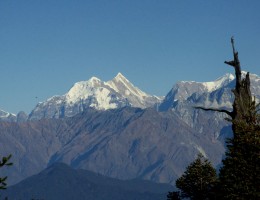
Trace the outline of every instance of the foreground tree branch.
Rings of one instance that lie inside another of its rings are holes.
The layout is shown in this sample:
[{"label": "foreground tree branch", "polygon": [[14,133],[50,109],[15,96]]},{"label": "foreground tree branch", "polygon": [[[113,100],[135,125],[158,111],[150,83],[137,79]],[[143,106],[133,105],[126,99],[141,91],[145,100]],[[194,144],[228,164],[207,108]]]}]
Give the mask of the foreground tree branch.
[{"label": "foreground tree branch", "polygon": [[225,110],[225,109],[210,108],[205,108],[200,106],[197,106],[193,108],[200,109],[201,109],[205,111],[214,111],[218,112],[225,113],[231,117],[233,118],[233,112]]},{"label": "foreground tree branch", "polygon": [[235,199],[251,199],[253,200],[260,199],[260,120],[258,106],[253,98],[252,99],[250,88],[250,80],[248,72],[244,78],[242,75],[239,58],[234,46],[234,40],[232,37],[231,40],[234,60],[230,61],[225,61],[225,63],[235,68],[236,82],[236,86],[232,91],[235,97],[233,104],[233,108],[232,112],[226,110],[211,108],[195,107],[207,111],[207,110],[220,112],[228,114],[231,118],[233,134],[233,138],[227,139],[227,145],[226,158],[222,161],[224,166],[220,169],[219,180],[220,181],[218,194],[220,194],[219,199],[226,199],[230,200]]}]

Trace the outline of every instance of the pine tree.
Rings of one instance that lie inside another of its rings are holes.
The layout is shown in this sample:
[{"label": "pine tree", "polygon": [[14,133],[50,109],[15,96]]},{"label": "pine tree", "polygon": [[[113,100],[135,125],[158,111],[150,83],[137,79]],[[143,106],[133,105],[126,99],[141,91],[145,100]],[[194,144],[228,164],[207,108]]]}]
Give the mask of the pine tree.
[{"label": "pine tree", "polygon": [[223,199],[245,199],[256,200],[260,199],[260,133],[259,116],[253,109],[251,113],[255,113],[253,118],[249,120],[234,120],[232,126],[234,134],[234,137],[227,142],[227,148],[226,157],[223,161],[223,166],[220,171],[221,194],[223,194]]},{"label": "pine tree", "polygon": [[217,182],[217,176],[216,171],[212,166],[210,162],[201,155],[203,154],[199,154],[197,159],[189,165],[184,173],[176,182],[176,186],[181,192],[181,197],[184,198],[189,198],[193,200],[202,200],[211,199],[213,189],[215,186]]},{"label": "pine tree", "polygon": [[[4,157],[3,156],[2,161],[0,161],[0,168],[6,166],[10,166],[13,164],[8,161],[11,159],[11,155],[10,155],[6,157]],[[7,183],[6,184],[7,176],[3,177],[0,177],[0,189],[6,189]]]}]

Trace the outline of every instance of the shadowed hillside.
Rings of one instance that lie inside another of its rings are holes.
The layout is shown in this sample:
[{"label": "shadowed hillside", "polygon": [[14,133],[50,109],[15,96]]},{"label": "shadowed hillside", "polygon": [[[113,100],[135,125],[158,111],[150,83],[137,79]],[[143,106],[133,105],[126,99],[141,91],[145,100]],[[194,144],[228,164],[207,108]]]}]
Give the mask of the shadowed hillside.
[{"label": "shadowed hillside", "polygon": [[106,177],[86,170],[75,170],[64,164],[60,163],[56,163],[38,174],[24,180],[16,185],[10,187],[4,192],[2,196],[8,196],[8,199],[15,199],[26,200],[30,199],[61,200],[82,199],[93,200],[119,200],[123,199],[128,200],[140,199],[145,200],[164,200],[167,192],[173,189],[171,185],[165,184],[157,184],[152,182],[139,180],[135,179],[136,180],[123,181]]}]

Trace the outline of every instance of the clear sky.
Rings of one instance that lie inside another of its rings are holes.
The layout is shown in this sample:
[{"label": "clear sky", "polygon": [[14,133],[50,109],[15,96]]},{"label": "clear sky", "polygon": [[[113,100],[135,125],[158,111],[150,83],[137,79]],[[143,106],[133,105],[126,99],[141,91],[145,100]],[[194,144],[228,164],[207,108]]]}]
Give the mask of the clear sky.
[{"label": "clear sky", "polygon": [[224,64],[224,60],[232,60],[232,52],[230,44],[230,37],[234,36],[243,69],[251,72],[260,75],[260,0],[254,0],[156,0],[18,0],[0,0],[0,109],[10,112],[16,113],[21,110],[30,112],[38,101],[43,101],[52,96],[66,93],[75,82],[88,79],[95,76],[105,81],[112,79],[119,71],[128,78],[133,84],[149,94],[160,95],[166,95],[175,83],[180,80],[211,81],[227,73],[233,73],[233,69]]}]

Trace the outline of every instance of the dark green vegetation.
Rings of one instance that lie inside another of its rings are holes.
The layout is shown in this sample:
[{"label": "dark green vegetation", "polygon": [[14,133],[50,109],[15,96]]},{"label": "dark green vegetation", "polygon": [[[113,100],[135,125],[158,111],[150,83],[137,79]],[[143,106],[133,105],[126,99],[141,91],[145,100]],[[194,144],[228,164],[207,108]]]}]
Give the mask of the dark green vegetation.
[{"label": "dark green vegetation", "polygon": [[[2,161],[0,161],[0,168],[4,167],[5,166],[11,166],[12,164],[13,163],[9,162],[11,158],[11,155],[10,155],[6,157],[4,157],[3,156]],[[0,187],[1,191],[2,189],[6,189],[7,183],[6,184],[7,178],[7,176],[3,177],[0,177]]]},{"label": "dark green vegetation", "polygon": [[221,189],[221,193],[225,195],[223,199],[248,199],[253,200],[260,199],[260,137],[259,116],[257,122],[255,121],[248,123],[241,121],[237,121],[233,123],[233,127],[236,131],[235,137],[227,141],[228,146],[228,150],[226,153],[226,157],[223,161],[223,166],[220,171],[220,182],[222,185]]},{"label": "dark green vegetation", "polygon": [[134,179],[125,181],[106,177],[86,170],[75,170],[64,164],[60,163],[56,163],[49,167],[37,175],[32,176],[13,186],[8,187],[3,193],[3,197],[8,195],[8,199],[18,199],[25,200],[34,199],[57,200],[85,199],[90,200],[123,200],[121,199],[130,200],[157,200],[164,199],[167,193],[167,191],[172,190],[172,186],[168,184],[159,184],[148,181]]},{"label": "dark green vegetation", "polygon": [[202,154],[199,154],[197,159],[192,163],[188,166],[184,174],[178,179],[177,178],[176,184],[177,188],[181,191],[181,197],[185,198],[190,197],[191,199],[198,200],[204,200],[211,196],[212,195],[212,191],[215,186],[217,183],[217,176],[216,171],[208,160],[204,158]]},{"label": "dark green vegetation", "polygon": [[172,200],[175,199],[187,197],[191,199],[227,199],[256,200],[260,199],[260,127],[259,104],[257,105],[251,94],[250,85],[249,73],[247,73],[245,78],[242,78],[241,71],[240,62],[238,58],[238,54],[235,50],[233,37],[231,41],[233,49],[234,60],[225,63],[235,68],[236,80],[236,86],[233,91],[235,98],[232,112],[222,109],[207,108],[199,107],[198,108],[208,111],[208,110],[226,113],[230,118],[226,119],[232,123],[233,137],[227,140],[227,147],[226,156],[223,161],[223,166],[221,167],[218,180],[213,169],[209,163],[202,164],[201,156],[191,164],[190,164],[185,172],[176,182],[176,186],[180,191],[180,195],[177,193],[169,193],[167,198]]}]

